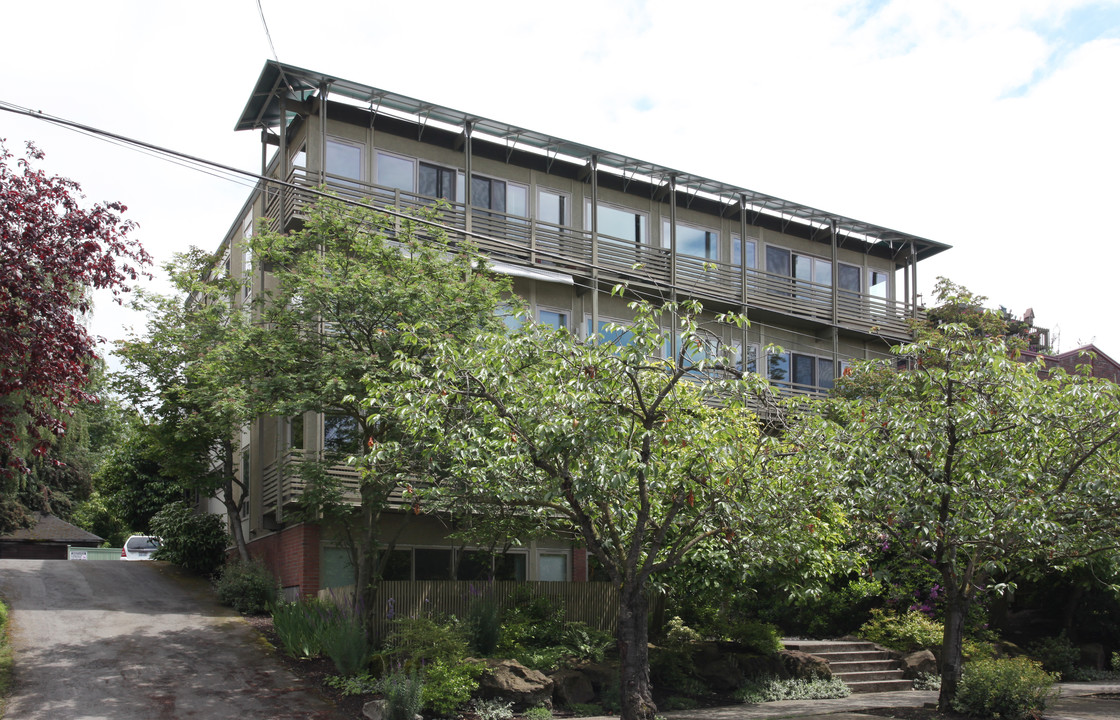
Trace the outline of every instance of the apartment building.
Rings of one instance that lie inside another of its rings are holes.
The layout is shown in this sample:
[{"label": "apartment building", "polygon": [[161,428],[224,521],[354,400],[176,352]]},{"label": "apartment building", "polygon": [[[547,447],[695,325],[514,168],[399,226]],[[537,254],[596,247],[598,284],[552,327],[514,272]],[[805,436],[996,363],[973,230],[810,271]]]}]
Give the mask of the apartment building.
[{"label": "apartment building", "polygon": [[[705,327],[714,343],[730,348],[746,371],[763,373],[787,392],[825,393],[849,361],[884,356],[890,345],[910,338],[909,322],[923,315],[917,290],[918,262],[947,249],[947,245],[707,178],[329,75],[268,61],[235,128],[260,132],[264,181],[255,189],[223,243],[233,273],[254,273],[255,289],[266,279],[239,244],[262,218],[273,231],[298,228],[304,207],[315,199],[314,188],[324,185],[342,197],[381,207],[418,208],[446,201],[445,223],[488,254],[495,269],[511,277],[515,291],[528,302],[534,321],[566,328],[584,339],[614,323],[626,325],[628,300],[610,295],[613,285],[627,283],[630,294],[658,300],[699,299],[712,317]],[[322,451],[337,431],[330,416],[308,413],[297,419],[261,419],[242,434],[243,466],[251,488],[245,527],[254,553],[269,560],[293,595],[349,582],[345,556],[318,525],[292,522],[290,509],[300,496],[299,483],[284,469],[296,455]],[[394,579],[468,579],[482,570],[471,548],[455,548],[438,518],[411,523],[401,536],[390,576]],[[503,579],[586,580],[586,556],[578,549],[557,539],[510,550],[485,568]],[[716,313],[742,311],[751,323],[745,328],[714,322]]]}]

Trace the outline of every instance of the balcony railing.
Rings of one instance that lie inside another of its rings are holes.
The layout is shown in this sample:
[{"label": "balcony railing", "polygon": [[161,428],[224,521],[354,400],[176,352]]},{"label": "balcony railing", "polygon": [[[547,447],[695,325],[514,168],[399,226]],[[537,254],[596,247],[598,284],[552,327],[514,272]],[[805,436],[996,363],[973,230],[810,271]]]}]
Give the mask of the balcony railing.
[{"label": "balcony railing", "polygon": [[[763,310],[899,340],[911,337],[909,319],[925,315],[910,303],[844,290],[837,291],[834,311],[833,286],[747,268],[747,308]],[[481,208],[468,208],[462,203],[449,203],[442,213],[441,223],[457,231],[471,230],[477,248],[497,261],[587,275],[594,269],[592,232]],[[600,234],[598,242],[598,276],[607,283],[624,282],[647,289],[667,290],[672,282],[669,250]],[[700,300],[735,305],[743,303],[743,269],[732,263],[682,255],[677,255],[677,289]],[[277,232],[289,228],[294,220],[302,219],[302,208],[318,199],[311,190],[320,184],[302,168],[296,167],[287,179],[294,187],[266,190],[265,214],[269,228]],[[401,210],[429,208],[438,200],[420,194],[328,176],[328,187],[343,199],[367,202],[376,208],[391,207]]]},{"label": "balcony railing", "polygon": [[[265,466],[262,472],[262,503],[265,513],[273,513],[298,501],[304,494],[307,484],[300,472],[300,465],[306,457],[303,450],[290,450],[276,461]],[[343,497],[347,502],[355,504],[359,502],[360,475],[354,468],[344,465],[333,465],[327,471],[327,475],[336,478],[342,487]]]}]

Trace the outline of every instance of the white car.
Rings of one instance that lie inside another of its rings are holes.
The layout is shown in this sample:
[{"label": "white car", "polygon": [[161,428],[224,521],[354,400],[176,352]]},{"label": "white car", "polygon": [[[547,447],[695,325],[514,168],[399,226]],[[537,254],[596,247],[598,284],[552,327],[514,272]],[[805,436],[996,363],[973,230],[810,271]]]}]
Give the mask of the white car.
[{"label": "white car", "polygon": [[140,535],[132,535],[127,540],[122,548],[121,556],[121,560],[129,561],[150,560],[154,552],[158,549],[160,542],[160,538],[152,536]]}]

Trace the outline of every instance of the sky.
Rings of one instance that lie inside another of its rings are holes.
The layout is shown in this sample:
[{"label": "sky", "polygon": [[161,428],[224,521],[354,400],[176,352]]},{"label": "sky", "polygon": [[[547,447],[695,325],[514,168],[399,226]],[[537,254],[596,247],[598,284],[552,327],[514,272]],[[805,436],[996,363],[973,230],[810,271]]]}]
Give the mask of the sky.
[{"label": "sky", "polygon": [[[935,278],[943,275],[1019,315],[1030,307],[1061,351],[1089,343],[1120,359],[1120,324],[1111,311],[1120,277],[1120,224],[1110,216],[1120,205],[1120,0],[881,0],[757,1],[602,0],[388,3],[375,1],[201,0],[190,2],[42,0],[5,3],[0,59],[0,100],[253,172],[260,169],[259,134],[232,131],[266,60],[273,59],[646,160],[954,246],[918,267],[919,286],[929,303]],[[48,154],[42,168],[80,181],[89,201],[120,200],[139,226],[136,236],[160,265],[191,245],[216,249],[249,194],[247,186],[33,119],[0,111],[0,136],[17,156],[29,140]],[[91,331],[111,341],[143,329],[143,318],[98,295]]]}]

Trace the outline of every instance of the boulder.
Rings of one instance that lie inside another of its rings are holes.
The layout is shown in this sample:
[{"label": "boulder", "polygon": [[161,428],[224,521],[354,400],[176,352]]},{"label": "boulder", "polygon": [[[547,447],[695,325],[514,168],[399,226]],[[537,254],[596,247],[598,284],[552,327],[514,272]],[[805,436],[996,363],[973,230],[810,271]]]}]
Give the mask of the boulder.
[{"label": "boulder", "polygon": [[936,675],[938,671],[936,658],[933,652],[927,649],[910,653],[904,656],[899,660],[904,677],[908,679],[915,679],[921,674],[925,674]]},{"label": "boulder", "polygon": [[792,678],[806,680],[817,678],[828,679],[833,676],[827,660],[823,658],[802,651],[785,649],[778,653],[783,670]]},{"label": "boulder", "polygon": [[551,708],[552,700],[553,680],[538,671],[530,669],[514,660],[487,660],[487,669],[479,679],[479,695],[485,699],[496,699],[512,702],[516,708],[524,708],[541,705]]},{"label": "boulder", "polygon": [[595,698],[595,689],[589,676],[578,669],[570,668],[564,668],[553,673],[549,676],[553,683],[552,695],[554,702],[562,706],[570,707],[576,704],[590,703]]},{"label": "boulder", "polygon": [[727,658],[705,662],[696,666],[696,675],[712,690],[718,693],[725,693],[732,692],[742,686],[745,680],[743,673],[736,663]]}]

